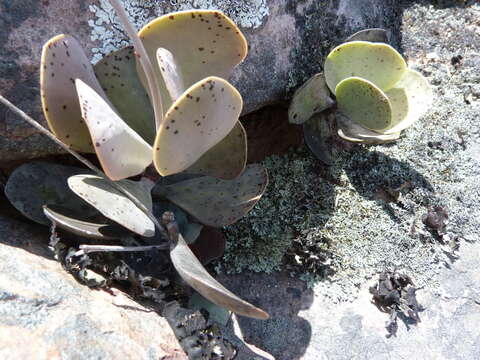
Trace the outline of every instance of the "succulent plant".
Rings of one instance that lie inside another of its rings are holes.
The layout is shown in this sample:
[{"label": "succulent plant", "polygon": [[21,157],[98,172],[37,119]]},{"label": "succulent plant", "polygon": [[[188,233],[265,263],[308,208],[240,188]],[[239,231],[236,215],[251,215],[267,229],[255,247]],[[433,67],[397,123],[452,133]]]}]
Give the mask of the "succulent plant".
[{"label": "succulent plant", "polygon": [[[315,75],[296,91],[289,109],[289,122],[304,125],[305,132],[312,138],[312,129],[319,126],[307,123],[312,121],[318,123],[319,119],[312,115],[334,107],[338,135],[348,141],[362,143],[382,143],[399,139],[401,131],[413,124],[428,109],[432,96],[430,87],[426,79],[418,72],[408,68],[404,59],[393,47],[386,43],[388,39],[386,31],[382,29],[366,29],[351,36],[342,44],[333,49],[327,56],[324,66],[324,72]],[[310,139],[307,143],[315,153],[319,151]],[[331,94],[335,96],[336,101],[332,100]]]},{"label": "succulent plant", "polygon": [[[235,222],[249,211],[261,197],[268,182],[266,171],[259,165],[246,165],[246,133],[239,119],[242,107],[242,97],[226,79],[247,54],[246,40],[235,24],[220,11],[194,10],[168,14],[154,20],[142,28],[137,34],[118,1],[110,0],[134,45],[109,54],[92,67],[80,45],[71,35],[57,35],[44,45],[41,63],[41,94],[43,110],[51,131],[67,150],[97,173],[76,174],[68,178],[69,189],[116,225],[106,225],[65,215],[56,203],[44,202],[44,215],[58,226],[82,236],[106,240],[127,233],[152,238],[158,229],[163,239],[169,241],[172,262],[184,280],[206,298],[239,314],[261,319],[268,318],[268,314],[235,296],[210,276],[187,245],[199,234],[203,224],[219,228]],[[98,170],[75,151],[96,154],[103,171]],[[154,215],[153,196],[162,201],[163,224]],[[159,175],[157,184],[148,176],[143,176],[152,163]],[[36,127],[41,127],[17,108],[17,113]],[[189,222],[184,211],[200,223]],[[127,178],[142,174],[140,182]],[[12,108],[16,108],[3,99]]]}]

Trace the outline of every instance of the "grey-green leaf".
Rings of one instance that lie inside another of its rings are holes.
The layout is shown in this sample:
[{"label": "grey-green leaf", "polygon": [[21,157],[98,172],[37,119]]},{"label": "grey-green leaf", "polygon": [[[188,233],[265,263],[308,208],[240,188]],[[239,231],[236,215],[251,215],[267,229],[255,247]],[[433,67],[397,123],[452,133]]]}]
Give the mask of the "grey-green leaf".
[{"label": "grey-green leaf", "polygon": [[348,117],[344,115],[337,111],[336,115],[336,119],[338,130],[338,135],[343,139],[350,142],[368,144],[379,144],[391,142],[397,140],[400,136],[400,132],[395,133],[391,134],[381,134],[370,130],[364,127],[353,121]]},{"label": "grey-green leaf", "polygon": [[10,176],[5,188],[5,193],[8,199],[15,208],[28,218],[38,223],[49,226],[51,222],[46,218],[43,212],[43,205],[59,205],[70,210],[75,214],[87,217],[92,216],[98,213],[94,208],[90,206],[84,201],[74,195],[67,185],[67,179],[71,176],[85,172],[85,169],[38,161],[36,161],[19,166]]},{"label": "grey-green leaf", "polygon": [[303,124],[304,138],[307,145],[315,156],[321,161],[327,165],[332,165],[333,161],[332,154],[332,146],[331,142],[332,138],[332,134],[327,115],[322,114],[315,115],[309,120]]},{"label": "grey-green leaf", "polygon": [[179,234],[177,244],[171,249],[170,254],[172,262],[175,268],[180,275],[186,282],[207,299],[216,304],[240,315],[258,319],[268,319],[269,315],[264,311],[243,300],[228,290],[210,275],[194,255],[186,243],[181,234]]},{"label": "grey-green leaf", "polygon": [[223,180],[207,176],[195,178],[166,186],[156,186],[154,191],[156,196],[161,196],[171,201],[183,209],[204,224],[215,227],[220,227],[232,224],[248,213],[260,198],[265,190],[268,180],[268,176],[265,169],[261,165],[253,164],[246,167],[246,170],[237,178],[233,180]]},{"label": "grey-green leaf", "polygon": [[149,99],[147,93],[140,80],[137,72],[135,56],[133,48],[130,46],[111,53],[94,65],[94,70],[97,78],[109,99],[123,120],[147,142],[152,145],[155,137],[155,122],[153,110]]},{"label": "grey-green leaf", "polygon": [[[128,198],[122,193],[111,185],[108,181],[100,177],[92,175],[77,175],[68,178],[68,185],[72,191],[100,211],[103,215],[125,227],[133,232],[146,237],[150,237],[154,235],[154,224],[146,214],[142,211]],[[140,201],[147,209],[152,209],[152,203],[150,191],[150,185],[143,182],[136,182],[128,180],[123,180],[118,182]]]},{"label": "grey-green leaf", "polygon": [[59,227],[69,232],[82,237],[104,240],[118,239],[124,236],[131,234],[132,233],[120,225],[114,224],[108,224],[94,223],[67,216],[60,212],[65,212],[65,210],[56,206],[44,206],[43,209],[44,215]]},{"label": "grey-green leaf", "polygon": [[324,74],[322,73],[317,73],[298,89],[296,91],[292,99],[288,112],[289,122],[296,124],[301,124],[308,120],[316,113],[318,113],[332,106],[335,102],[330,96],[330,92],[326,84]]}]

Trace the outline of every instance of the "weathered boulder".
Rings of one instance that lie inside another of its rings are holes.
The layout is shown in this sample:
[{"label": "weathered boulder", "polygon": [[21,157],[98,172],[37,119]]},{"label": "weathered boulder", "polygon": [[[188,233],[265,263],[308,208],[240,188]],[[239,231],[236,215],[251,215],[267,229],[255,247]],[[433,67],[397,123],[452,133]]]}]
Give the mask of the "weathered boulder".
[{"label": "weathered boulder", "polygon": [[[209,8],[220,9],[230,16],[243,30],[249,43],[250,49],[248,59],[233,73],[232,80],[244,97],[245,114],[266,105],[284,100],[297,86],[322,67],[324,57],[330,48],[356,30],[367,27],[382,27],[390,29],[395,27],[395,0],[336,0],[322,1],[306,0],[302,1],[228,0],[150,1],[136,0],[123,0],[127,11],[138,27],[142,26],[151,19],[167,12],[195,8]],[[45,124],[40,108],[39,87],[38,82],[41,45],[55,34],[64,33],[74,35],[86,49],[93,62],[97,61],[101,56],[126,44],[125,37],[115,19],[107,0],[97,0],[89,2],[78,0],[21,0],[12,2],[0,2],[0,86],[2,94],[24,109],[28,113]],[[9,161],[33,158],[60,152],[51,142],[2,106],[0,110],[0,165]]]},{"label": "weathered boulder", "polygon": [[159,359],[187,359],[166,320],[153,311],[142,306],[119,291],[108,292],[92,290],[76,282],[73,277],[63,270],[60,264],[51,258],[51,254],[47,247],[48,235],[44,228],[12,220],[0,214],[0,358],[5,359],[142,359],[152,358]]}]

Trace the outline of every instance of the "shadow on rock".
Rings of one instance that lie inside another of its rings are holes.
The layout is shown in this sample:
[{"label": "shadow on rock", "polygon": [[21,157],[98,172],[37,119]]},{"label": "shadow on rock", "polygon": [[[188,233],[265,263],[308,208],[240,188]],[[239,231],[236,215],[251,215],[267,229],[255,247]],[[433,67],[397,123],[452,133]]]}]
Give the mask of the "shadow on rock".
[{"label": "shadow on rock", "polygon": [[[290,277],[286,272],[270,274],[246,273],[231,276],[221,275],[220,281],[243,298],[266,310],[271,316],[269,320],[262,321],[241,317],[239,322],[245,341],[271,354],[278,360],[294,360],[302,357],[310,343],[312,332],[311,323],[297,314],[301,311],[308,309],[312,304],[314,295],[312,290],[307,288],[303,281]],[[241,348],[238,355],[239,360],[253,359],[254,355],[251,351],[245,348]],[[250,284],[247,288],[244,284]],[[229,332],[233,332],[230,327]]]},{"label": "shadow on rock", "polygon": [[362,147],[357,147],[352,153],[352,159],[344,168],[345,171],[356,191],[363,197],[368,200],[375,200],[379,202],[392,219],[397,222],[400,222],[399,218],[396,213],[398,210],[391,204],[395,204],[401,208],[405,208],[405,204],[401,201],[401,195],[413,189],[421,189],[426,192],[433,192],[434,190],[431,184],[422,175],[406,162],[394,159],[383,153],[376,151],[369,151]]}]

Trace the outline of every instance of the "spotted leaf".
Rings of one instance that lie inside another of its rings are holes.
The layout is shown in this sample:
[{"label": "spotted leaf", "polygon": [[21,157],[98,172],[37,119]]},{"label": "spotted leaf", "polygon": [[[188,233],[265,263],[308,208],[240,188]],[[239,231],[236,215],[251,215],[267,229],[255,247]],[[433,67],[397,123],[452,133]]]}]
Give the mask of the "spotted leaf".
[{"label": "spotted leaf", "polygon": [[318,113],[328,108],[334,104],[334,101],[330,98],[330,93],[326,85],[323,73],[320,73],[315,75],[297,90],[294,95],[288,111],[289,123],[301,124],[307,121],[316,113]]},{"label": "spotted leaf", "polygon": [[239,120],[227,136],[216,145],[209,150],[198,160],[191,166],[184,171],[188,173],[206,175],[216,177],[222,179],[233,179],[240,175],[245,168],[247,159],[247,140],[246,131]]},{"label": "spotted leaf", "polygon": [[81,105],[82,116],[89,128],[96,152],[105,173],[111,180],[117,180],[140,174],[152,161],[152,147],[147,143],[121,119],[115,111],[90,87],[82,81],[78,79],[76,80],[77,90]]},{"label": "spotted leaf", "polygon": [[75,85],[75,79],[80,79],[89,85],[103,98],[107,98],[98,82],[88,59],[78,41],[71,36],[62,34],[50,39],[43,47],[41,61],[40,86],[43,111],[50,128],[57,138],[75,150],[83,152],[94,152],[89,131],[82,117]]},{"label": "spotted leaf", "polygon": [[349,77],[359,77],[369,81],[374,84],[383,91],[390,89],[397,81],[401,79],[407,68],[404,60],[401,56],[394,48],[389,45],[381,43],[372,43],[364,41],[354,41],[342,44],[331,51],[325,62],[324,71],[327,84],[331,91],[336,94],[336,86],[343,80]]},{"label": "spotted leaf", "polygon": [[233,180],[223,180],[211,177],[199,177],[166,186],[156,186],[154,189],[156,196],[161,196],[169,200],[177,205],[204,224],[215,227],[219,227],[226,226],[235,222],[249,212],[260,198],[264,192],[268,182],[268,176],[265,169],[260,165],[255,164],[247,166],[245,170],[240,176]]},{"label": "spotted leaf", "polygon": [[164,121],[157,134],[154,146],[154,163],[157,170],[162,176],[170,175],[184,170],[195,163],[204,154],[228,135],[236,124],[242,108],[242,98],[236,89],[225,80],[217,77],[209,77],[195,84],[185,91],[179,99],[174,103],[166,114]]},{"label": "spotted leaf", "polygon": [[[157,18],[146,25],[140,30],[139,35],[143,42],[152,62],[155,63],[156,59],[157,49],[163,48],[174,54],[176,62],[183,77],[185,89],[208,76],[216,76],[224,78],[228,78],[233,68],[243,61],[247,53],[247,44],[243,35],[236,25],[221,12],[212,10],[190,10],[188,11],[176,12]],[[161,90],[164,108],[168,108],[174,99],[170,99],[160,72],[160,68],[156,68],[157,74],[161,84]]]},{"label": "spotted leaf", "polygon": [[[146,237],[150,237],[154,235],[154,224],[143,211],[142,211],[127,197],[114,187],[106,180],[100,177],[92,175],[77,175],[68,178],[68,185],[72,191],[98,210],[105,216],[135,233]],[[150,193],[150,186],[144,182],[136,182],[128,180],[122,180],[119,183],[142,204],[151,211],[152,207],[152,201]]]},{"label": "spotted leaf", "polygon": [[136,67],[135,57],[133,47],[126,47],[107,55],[94,66],[95,73],[102,87],[109,99],[124,121],[148,143],[152,145],[155,137],[155,121],[152,107],[146,91],[139,79]]},{"label": "spotted leaf", "polygon": [[403,130],[410,126],[424,114],[428,109],[432,100],[432,93],[431,88],[427,81],[419,72],[409,69],[405,74],[386,94],[392,106],[392,123],[390,127],[382,132],[386,134],[392,134]]},{"label": "spotted leaf", "polygon": [[338,109],[352,120],[362,126],[374,131],[381,131],[389,128],[392,122],[392,109],[389,101],[386,95],[379,88],[369,81],[356,77],[350,77],[343,80],[337,85],[336,90]]}]

